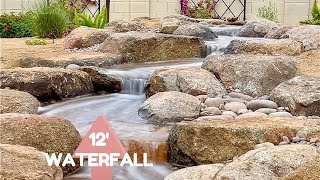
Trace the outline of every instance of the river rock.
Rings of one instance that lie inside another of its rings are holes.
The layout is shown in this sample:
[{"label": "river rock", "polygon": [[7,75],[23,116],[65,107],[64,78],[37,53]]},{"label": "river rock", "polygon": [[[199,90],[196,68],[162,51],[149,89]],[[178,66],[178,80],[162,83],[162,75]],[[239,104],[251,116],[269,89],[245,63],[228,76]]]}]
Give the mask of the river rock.
[{"label": "river rock", "polygon": [[250,101],[254,99],[253,97],[240,93],[236,92],[232,92],[227,95],[233,98],[238,98],[248,101]]},{"label": "river rock", "polygon": [[221,164],[212,164],[210,165],[202,165],[193,167],[189,167],[181,169],[172,173],[165,178],[164,180],[206,180],[213,179],[218,171],[225,165]]},{"label": "river rock", "polygon": [[273,112],[275,113],[270,113],[269,116],[272,117],[286,117],[291,118],[294,116],[288,112]]},{"label": "river rock", "polygon": [[228,97],[224,97],[223,101],[224,100],[226,102],[237,102],[244,103],[244,104],[248,103],[248,101],[243,99],[237,98]]},{"label": "river rock", "polygon": [[282,35],[286,33],[288,31],[298,26],[294,25],[286,25],[284,26],[283,26],[273,29],[266,34],[264,38],[275,39],[280,39]]},{"label": "river rock", "polygon": [[279,27],[278,24],[272,21],[264,19],[259,19],[257,20],[252,20],[247,22],[239,31],[237,35],[237,36],[244,37],[263,37],[271,30]]},{"label": "river rock", "polygon": [[[65,154],[74,152],[80,143],[82,139],[79,133],[70,121],[60,117],[38,115],[24,114],[0,114],[0,121],[1,126],[0,143],[3,144],[10,144],[17,145],[30,146],[36,148],[41,151],[49,153],[61,153]],[[67,166],[63,167],[64,175],[68,174],[75,170],[77,167]]]},{"label": "river rock", "polygon": [[138,111],[139,115],[143,118],[148,119],[148,121],[154,123],[159,124],[163,124],[167,122],[175,122],[184,120],[184,118],[197,118],[200,113],[201,103],[198,98],[188,94],[175,91],[170,91],[168,92],[161,92],[154,95],[147,99],[140,107]]},{"label": "river rock", "polygon": [[229,115],[235,118],[237,115],[237,114],[231,111],[225,111],[221,113],[223,114],[221,115]]},{"label": "river rock", "polygon": [[221,98],[207,98],[204,103],[207,107],[216,107],[218,108],[222,105],[224,105],[224,100]]},{"label": "river rock", "polygon": [[241,54],[245,53],[256,54],[280,55],[286,55],[293,56],[298,55],[304,52],[304,48],[301,42],[289,39],[270,40],[266,39],[264,40],[258,39],[260,40],[232,40],[225,50],[226,55],[227,54]]},{"label": "river rock", "polygon": [[86,67],[82,67],[79,69],[89,74],[92,80],[93,86],[95,91],[105,91],[110,93],[114,93],[122,91],[121,90],[121,81],[122,81],[121,77],[116,76],[111,73],[109,73],[104,69],[95,67],[85,66]]},{"label": "river rock", "polygon": [[169,35],[157,33],[147,32],[129,32],[125,33],[115,33],[110,35],[100,46],[99,50],[106,53],[112,53],[123,57],[124,62],[140,62],[157,61],[166,60],[181,59],[188,58],[201,57],[204,44],[203,40],[201,38],[184,36]]},{"label": "river rock", "polygon": [[92,28],[86,27],[75,28],[65,39],[64,46],[65,49],[84,48],[90,47],[96,44],[99,44],[105,41],[105,40],[109,35],[108,31],[101,29]]},{"label": "river rock", "polygon": [[70,64],[66,66],[66,69],[73,70],[79,70],[80,68],[80,66],[76,64]]},{"label": "river rock", "polygon": [[219,37],[208,27],[207,26],[196,23],[191,23],[193,24],[186,24],[178,27],[173,33],[174,35],[178,35],[191,36],[199,37],[203,38],[203,39],[208,41],[213,40]]},{"label": "river rock", "polygon": [[278,107],[278,106],[275,102],[268,100],[251,100],[253,101],[249,101],[247,104],[248,109],[250,109],[254,111],[258,110],[256,109],[264,108],[268,108],[277,109]]},{"label": "river rock", "polygon": [[221,115],[221,112],[219,108],[215,107],[208,107],[203,110],[206,111],[210,114],[208,115],[214,115],[212,116],[217,115]]},{"label": "river rock", "polygon": [[39,151],[36,149],[31,147],[16,145],[4,144],[0,144],[1,164],[1,168],[0,175],[1,179],[5,180],[16,179],[25,179],[58,180],[62,180],[63,176],[61,168],[54,165],[50,166],[48,165],[45,157],[43,152]]},{"label": "river rock", "polygon": [[239,158],[223,167],[215,176],[215,180],[230,179],[244,179],[248,180],[265,179],[278,179],[282,177],[307,164],[312,162],[320,157],[320,155],[315,147],[307,145],[288,145],[286,146],[277,146],[261,148],[250,151],[240,157]]},{"label": "river rock", "polygon": [[284,180],[319,180],[320,178],[320,157],[319,159],[312,161],[314,162],[306,163],[305,165],[301,166],[294,171],[289,173],[281,179]]},{"label": "river rock", "polygon": [[117,20],[119,21],[113,21],[109,23],[107,27],[112,27],[113,32],[119,33],[123,32],[136,31],[140,31],[144,29],[141,25],[135,22],[131,21],[127,22],[129,21]]},{"label": "river rock", "polygon": [[193,165],[215,163],[223,163],[236,156],[240,156],[248,151],[253,149],[256,144],[260,144],[266,142],[270,142],[277,145],[282,141],[282,137],[286,136],[290,138],[294,137],[299,130],[303,131],[308,139],[320,136],[320,126],[317,120],[308,120],[308,124],[305,120],[282,118],[271,118],[267,117],[263,118],[259,117],[259,118],[248,119],[239,121],[233,120],[198,121],[177,123],[171,130],[168,141],[169,147],[169,154],[170,162],[183,165]]},{"label": "river rock", "polygon": [[234,120],[234,117],[230,115],[211,115],[207,116],[202,116],[198,118],[195,120],[194,121],[202,122],[203,121],[209,121],[224,120]]},{"label": "river rock", "polygon": [[40,106],[40,102],[33,96],[30,94],[26,92],[4,89],[0,89],[0,114],[9,113],[19,113],[32,114],[36,114],[38,111],[38,107]]},{"label": "river rock", "polygon": [[296,72],[295,62],[296,58],[287,56],[254,55],[246,54],[239,54],[235,55],[230,54],[226,55],[212,56],[208,56],[201,67],[211,72],[221,79],[222,83],[227,87],[233,86],[235,88],[240,90],[245,94],[252,96],[261,96],[267,94],[271,91],[277,86],[281,83],[290,79],[295,76]]},{"label": "river rock", "polygon": [[320,27],[316,25],[305,25],[301,26],[298,26],[291,29],[281,36],[281,38],[289,38],[297,41],[302,42],[305,49],[307,51],[320,48],[320,35],[319,37],[320,31]]},{"label": "river rock", "polygon": [[269,115],[269,114],[277,112],[277,110],[276,109],[268,108],[260,108],[254,111],[257,112],[263,113]]},{"label": "river rock", "polygon": [[1,82],[0,87],[3,88],[8,87],[22,91],[28,92],[39,99],[44,99],[44,100],[53,98],[58,99],[77,96],[87,94],[93,92],[93,87],[90,76],[86,73],[81,71],[76,71],[59,68],[44,68],[37,67],[35,68],[27,68],[5,69],[1,70],[0,78]]},{"label": "river rock", "polygon": [[240,109],[247,109],[247,107],[244,103],[238,102],[228,102],[230,103],[226,103],[224,107],[225,110],[230,111],[237,113]]},{"label": "river rock", "polygon": [[255,112],[246,112],[248,113],[244,113],[236,117],[235,119],[238,120],[252,119],[259,118],[264,118],[268,116],[269,115],[263,114],[265,113]]},{"label": "river rock", "polygon": [[293,115],[300,116],[300,115],[305,116],[313,116],[311,115],[320,116],[320,78],[318,77],[298,76],[286,82],[282,83],[271,92],[271,97],[275,102],[281,106],[285,107],[289,107],[290,111]]},{"label": "river rock", "polygon": [[166,68],[164,69],[156,70],[150,77],[147,83],[146,91],[147,97],[149,97],[159,92],[170,91],[178,91],[190,94],[195,96],[200,95],[207,95],[214,96],[223,95],[227,93],[226,89],[223,86],[215,76],[209,72],[203,69],[199,68]]}]

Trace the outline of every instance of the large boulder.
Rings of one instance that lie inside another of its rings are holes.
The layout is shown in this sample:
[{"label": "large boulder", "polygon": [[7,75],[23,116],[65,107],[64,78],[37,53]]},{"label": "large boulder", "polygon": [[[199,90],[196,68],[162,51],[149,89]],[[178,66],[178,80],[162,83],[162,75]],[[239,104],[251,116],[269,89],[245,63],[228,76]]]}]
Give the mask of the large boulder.
[{"label": "large boulder", "polygon": [[174,172],[167,176],[164,180],[210,180],[214,178],[216,174],[224,165],[222,164],[212,164],[208,165],[203,165],[191,167],[184,168]]},{"label": "large boulder", "polygon": [[244,37],[263,37],[270,31],[279,27],[278,24],[272,21],[264,19],[260,19],[258,20],[252,20],[247,22],[240,30],[237,35],[237,36]]},{"label": "large boulder", "polygon": [[303,76],[311,76],[320,77],[320,70],[319,72],[320,66],[320,59],[319,61],[320,55],[320,49],[316,49],[318,50],[313,50],[303,53],[298,57],[297,66],[298,75]]},{"label": "large boulder", "polygon": [[122,56],[125,62],[141,62],[156,61],[178,59],[198,57],[201,57],[204,44],[203,40],[201,38],[193,37],[182,36],[168,35],[156,33],[148,32],[128,32],[126,33],[115,33],[109,36],[101,46],[100,49],[101,51],[106,52],[117,54]]},{"label": "large boulder", "polygon": [[260,40],[233,40],[227,47],[225,51],[226,54],[240,54],[244,53],[257,54],[280,55],[286,55],[293,56],[298,55],[304,52],[304,48],[302,44],[302,43],[292,40],[288,39],[274,40],[262,40],[258,39]]},{"label": "large boulder", "polygon": [[188,94],[175,91],[171,91],[167,92],[161,92],[154,95],[147,99],[141,106],[138,111],[139,115],[143,118],[148,119],[149,122],[159,124],[163,124],[167,122],[174,122],[181,121],[187,118],[197,118],[200,113],[201,103],[198,98]]},{"label": "large boulder", "polygon": [[290,79],[294,77],[296,73],[296,69],[295,64],[296,58],[289,56],[280,56],[262,55],[240,54],[235,55],[231,54],[216,56],[209,56],[204,62],[201,67],[215,74],[217,78],[220,78],[222,82],[225,86],[232,86],[237,89],[239,89],[243,92],[248,95],[255,96],[262,96],[269,93],[277,86],[281,83]]},{"label": "large boulder", "polygon": [[9,113],[13,113],[32,114],[36,114],[38,111],[38,107],[40,106],[40,102],[33,96],[30,94],[26,92],[4,89],[0,89],[0,114]]},{"label": "large boulder", "polygon": [[276,28],[273,29],[266,34],[264,38],[275,39],[280,39],[283,34],[284,34],[291,29],[297,27],[296,25],[285,25],[287,26],[283,26]]},{"label": "large boulder", "polygon": [[140,31],[144,29],[141,25],[131,21],[127,22],[129,21],[117,20],[119,21],[113,21],[109,23],[108,24],[107,28],[111,27],[113,32],[119,33],[123,32],[136,31]]},{"label": "large boulder", "polygon": [[4,180],[17,179],[25,179],[58,180],[62,180],[63,178],[62,172],[61,168],[54,165],[53,166],[49,166],[44,155],[44,153],[39,151],[35,148],[17,145],[4,144],[0,144],[0,152],[1,156],[0,161],[1,167],[0,174],[0,178]]},{"label": "large boulder", "polygon": [[168,141],[169,149],[169,156],[170,162],[183,165],[194,165],[214,163],[224,163],[236,156],[240,156],[250,150],[254,149],[255,145],[267,142],[278,144],[282,141],[282,137],[286,136],[290,138],[294,137],[299,131],[304,132],[307,139],[316,137],[320,138],[320,127],[319,120],[302,120],[283,118],[270,118],[266,117],[256,118],[240,120],[220,120],[208,121],[198,120],[191,122],[185,122],[177,123],[171,130]]},{"label": "large boulder", "polygon": [[[48,153],[62,153],[65,155],[68,153],[73,153],[76,149],[80,143],[82,139],[79,133],[70,121],[60,117],[53,117],[40,115],[22,114],[1,114],[0,117],[1,134],[0,135],[0,144],[10,144],[17,145],[30,146],[36,148],[41,151]],[[67,166],[63,168],[64,174],[67,174],[75,170],[78,167]]]},{"label": "large boulder", "polygon": [[102,43],[109,35],[108,31],[101,29],[92,28],[86,27],[75,28],[65,39],[64,46],[65,50],[66,49],[85,48],[93,46],[93,45]]},{"label": "large boulder", "polygon": [[39,99],[45,99],[55,98],[59,99],[68,97],[72,97],[87,94],[93,92],[93,88],[90,76],[86,73],[81,71],[73,70],[50,68],[43,68],[37,67],[35,68],[27,68],[5,69],[1,70],[0,78],[1,82],[0,87],[2,88],[9,87],[9,88],[27,92],[31,94]]},{"label": "large boulder", "polygon": [[196,23],[191,23],[193,24],[186,24],[178,27],[173,33],[175,35],[193,36],[197,37],[201,37],[205,40],[213,40],[219,37],[208,27],[207,26]]},{"label": "large boulder", "polygon": [[179,26],[187,24],[196,23],[194,22],[199,22],[199,21],[193,18],[187,17],[189,16],[179,15],[171,15],[164,17],[161,21],[161,27],[160,32],[163,33],[167,34],[171,34],[176,30],[177,30]]},{"label": "large boulder", "polygon": [[83,66],[85,67],[80,67],[80,71],[81,70],[89,74],[92,80],[93,85],[96,92],[99,91],[105,91],[110,93],[114,93],[122,91],[121,90],[121,83],[122,79],[119,77],[112,74],[106,72],[105,69],[89,66]]},{"label": "large boulder", "polygon": [[298,26],[291,29],[281,36],[281,38],[289,38],[298,41],[302,42],[306,51],[320,48],[320,35],[319,37],[320,31],[320,26],[316,25],[305,25],[303,26]]},{"label": "large boulder", "polygon": [[304,166],[299,167],[299,168],[282,178],[282,180],[319,180],[320,178],[320,159],[316,159],[318,160],[314,160],[314,161],[304,165]]},{"label": "large boulder", "polygon": [[203,69],[199,68],[166,68],[164,69],[156,70],[150,77],[147,83],[147,87],[146,91],[147,97],[149,97],[159,92],[172,91],[178,91],[190,94],[195,96],[200,95],[208,95],[213,96],[224,95],[227,93],[224,87],[214,75],[207,71]]},{"label": "large boulder", "polygon": [[305,165],[314,161],[318,159],[320,155],[316,147],[308,145],[287,145],[285,146],[275,146],[265,147],[250,151],[224,167],[217,173],[214,179],[217,180],[222,180],[229,179],[240,180],[244,179],[248,180],[265,179],[263,180],[272,179],[278,179]]},{"label": "large boulder", "polygon": [[138,18],[134,18],[132,21],[138,24],[139,24],[146,29],[151,30],[159,30],[161,27],[161,22],[160,18],[156,18],[144,17],[136,17]]},{"label": "large boulder", "polygon": [[289,107],[291,113],[298,116],[300,115],[309,116],[315,115],[320,116],[320,77],[305,77],[299,76],[282,83],[274,89],[271,93],[271,99],[281,106],[285,107]]}]

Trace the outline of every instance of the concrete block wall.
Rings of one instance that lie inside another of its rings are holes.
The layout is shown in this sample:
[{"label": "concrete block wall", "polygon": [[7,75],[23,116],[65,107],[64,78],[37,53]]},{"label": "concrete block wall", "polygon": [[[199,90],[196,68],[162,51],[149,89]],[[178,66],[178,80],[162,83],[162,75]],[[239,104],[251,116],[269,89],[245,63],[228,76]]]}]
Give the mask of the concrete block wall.
[{"label": "concrete block wall", "polygon": [[[158,17],[160,18],[172,14],[177,14],[180,9],[180,0],[111,0],[110,6],[110,20],[131,20],[137,17],[145,16],[152,17]],[[278,18],[281,23],[290,24],[298,24],[299,21],[311,18],[311,11],[313,0],[247,0],[246,13],[247,19],[251,19],[255,18],[258,14],[258,9],[263,6],[268,4],[270,1],[274,4],[278,11]],[[24,12],[30,9],[32,2],[37,0],[1,0],[0,9],[0,13],[19,12]],[[237,15],[242,11],[242,5],[237,1],[232,5],[230,9]],[[220,1],[216,7],[216,11],[222,14],[226,10],[226,6]],[[233,15],[228,11],[227,11],[225,16],[228,17]],[[233,0],[225,0],[226,4],[230,4]],[[106,0],[100,0],[104,4]]]}]

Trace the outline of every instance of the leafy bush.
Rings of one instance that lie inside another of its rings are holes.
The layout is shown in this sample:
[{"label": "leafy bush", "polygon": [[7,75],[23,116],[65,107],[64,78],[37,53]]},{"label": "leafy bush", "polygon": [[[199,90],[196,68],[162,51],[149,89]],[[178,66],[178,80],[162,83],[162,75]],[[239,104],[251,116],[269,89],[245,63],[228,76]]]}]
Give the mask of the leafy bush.
[{"label": "leafy bush", "polygon": [[100,29],[105,28],[106,24],[108,23],[107,20],[107,8],[104,6],[99,14],[96,15],[96,17],[90,17],[90,15],[86,13],[82,13],[80,14],[76,12],[75,13],[75,23],[77,27],[81,26],[85,26],[89,27],[98,28]]},{"label": "leafy bush", "polygon": [[318,0],[315,0],[313,4],[312,13],[311,13],[313,18],[308,20],[300,21],[301,24],[319,25],[320,25],[320,8],[318,6]]},{"label": "leafy bush", "polygon": [[34,26],[35,30],[40,37],[44,38],[48,37],[49,38],[61,38],[64,34],[68,27],[68,16],[65,10],[61,8],[56,4],[49,4],[44,0],[43,0],[36,3],[35,9],[33,15],[34,13]]},{"label": "leafy bush", "polygon": [[258,9],[258,16],[262,18],[263,18],[276,22],[278,22],[278,11],[274,5],[272,5],[272,2],[269,2],[269,6],[264,6]]},{"label": "leafy bush", "polygon": [[4,14],[0,16],[0,38],[13,38],[30,37],[34,36],[34,33],[32,25],[32,17],[30,13],[25,14],[21,13],[20,13],[16,15],[13,13],[9,13],[11,14]]},{"label": "leafy bush", "polygon": [[28,45],[47,45],[48,43],[46,40],[42,39],[29,39],[31,40],[27,40],[24,42]]}]

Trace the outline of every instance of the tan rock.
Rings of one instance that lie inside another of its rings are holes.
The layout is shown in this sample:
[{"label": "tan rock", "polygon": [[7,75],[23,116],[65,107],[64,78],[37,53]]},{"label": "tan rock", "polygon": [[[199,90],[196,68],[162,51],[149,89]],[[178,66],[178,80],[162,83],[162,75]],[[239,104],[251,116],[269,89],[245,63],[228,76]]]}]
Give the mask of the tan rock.
[{"label": "tan rock", "polygon": [[1,164],[0,171],[0,179],[7,180],[29,179],[54,180],[62,180],[63,178],[62,171],[60,167],[52,166],[48,166],[48,165],[43,152],[41,152],[34,148],[25,146],[5,144],[0,144],[0,156],[1,154],[0,163]]},{"label": "tan rock", "polygon": [[[49,153],[61,153],[65,154],[69,153],[73,153],[81,142],[81,137],[77,129],[73,126],[71,122],[63,118],[59,117],[53,117],[40,115],[20,114],[0,114],[0,121],[1,126],[0,143],[3,144],[8,144],[28,146],[34,147],[41,151]],[[65,175],[73,171],[76,167],[63,167],[64,173]]]},{"label": "tan rock", "polygon": [[313,76],[320,77],[320,70],[319,72],[320,66],[320,49],[316,50],[308,51],[304,53],[303,53],[298,57],[297,66],[297,74],[303,76]]},{"label": "tan rock", "polygon": [[14,69],[5,69],[1,70],[0,78],[1,82],[0,86],[1,88],[10,87],[11,89],[15,89],[27,92],[40,99],[58,98],[58,99],[62,98],[71,97],[87,94],[93,92],[93,88],[90,76],[87,73],[80,71],[63,69],[49,68],[18,68]]},{"label": "tan rock", "polygon": [[170,162],[186,165],[193,165],[213,163],[223,163],[236,156],[239,156],[254,148],[256,144],[260,144],[266,142],[270,142],[277,145],[282,141],[282,137],[286,136],[290,138],[294,137],[298,131],[302,131],[306,133],[307,138],[320,137],[320,127],[319,120],[302,120],[283,118],[262,118],[264,117],[244,120],[224,120],[192,122],[182,122],[175,125],[170,133],[168,141]]},{"label": "tan rock", "polygon": [[202,39],[194,37],[167,35],[158,33],[146,32],[129,32],[125,33],[115,33],[109,36],[105,41],[100,47],[100,51],[107,53],[113,53],[117,55],[122,55],[124,62],[144,62],[153,61],[170,60],[188,58],[197,57],[201,57],[204,43]]},{"label": "tan rock", "polygon": [[319,180],[320,178],[320,159],[317,159],[312,162],[300,167],[294,171],[292,172],[291,172],[281,179],[282,180]]},{"label": "tan rock", "polygon": [[36,114],[38,111],[38,107],[40,106],[40,102],[33,96],[30,94],[26,92],[4,89],[0,89],[0,114],[7,113],[15,113],[32,114]]},{"label": "tan rock", "polygon": [[208,180],[213,179],[216,174],[224,165],[222,164],[213,164],[211,165],[203,165],[191,167],[184,168],[174,172],[169,175],[164,179],[166,180]]},{"label": "tan rock", "polygon": [[158,30],[161,28],[161,20],[158,18],[143,17],[139,17],[132,20],[132,21],[137,23],[144,27],[145,29]]}]

